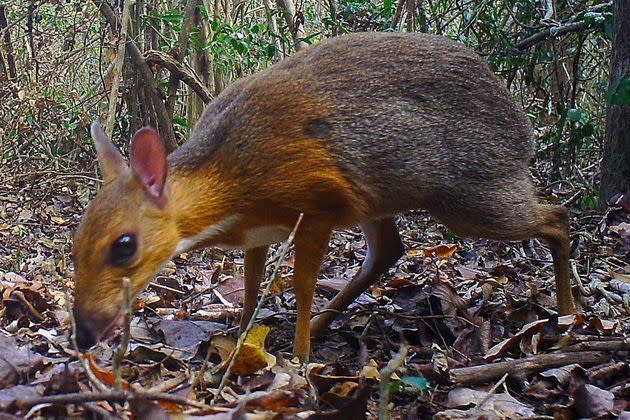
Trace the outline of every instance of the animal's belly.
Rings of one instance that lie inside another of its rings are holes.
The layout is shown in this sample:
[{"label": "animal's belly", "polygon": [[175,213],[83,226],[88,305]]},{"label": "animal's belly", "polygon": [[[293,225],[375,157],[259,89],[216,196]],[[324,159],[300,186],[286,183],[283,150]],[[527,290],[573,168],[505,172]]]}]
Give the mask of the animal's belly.
[{"label": "animal's belly", "polygon": [[251,228],[244,233],[242,237],[243,239],[241,243],[235,244],[229,244],[217,243],[216,247],[223,249],[249,249],[281,242],[287,238],[291,230],[285,226],[267,226]]}]

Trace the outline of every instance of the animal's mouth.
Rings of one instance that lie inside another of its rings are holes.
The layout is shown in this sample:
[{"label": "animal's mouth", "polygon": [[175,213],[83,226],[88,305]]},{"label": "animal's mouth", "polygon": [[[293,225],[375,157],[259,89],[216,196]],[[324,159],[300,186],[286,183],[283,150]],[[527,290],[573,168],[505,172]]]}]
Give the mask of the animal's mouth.
[{"label": "animal's mouth", "polygon": [[96,341],[103,341],[112,337],[113,337],[115,330],[120,327],[124,327],[124,318],[122,312],[123,311],[119,311],[110,323],[103,331],[100,338]]}]

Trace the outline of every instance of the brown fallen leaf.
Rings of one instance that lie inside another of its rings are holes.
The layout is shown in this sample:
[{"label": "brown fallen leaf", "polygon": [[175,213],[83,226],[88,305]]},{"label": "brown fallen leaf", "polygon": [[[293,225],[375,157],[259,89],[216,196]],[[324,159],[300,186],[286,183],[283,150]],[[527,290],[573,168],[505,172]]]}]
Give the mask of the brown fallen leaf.
[{"label": "brown fallen leaf", "polygon": [[614,394],[611,392],[590,384],[584,384],[575,389],[572,395],[575,401],[575,405],[578,416],[584,418],[605,416],[610,415],[614,407]]},{"label": "brown fallen leaf", "polygon": [[6,336],[0,333],[0,389],[9,388],[18,384],[21,378],[29,377],[42,368],[44,364],[43,358],[39,355],[29,350],[28,348],[19,346],[15,338]]},{"label": "brown fallen leaf", "polygon": [[[457,388],[449,392],[447,399],[447,405],[452,408],[470,407],[472,405],[476,406],[467,412],[473,417],[477,411],[482,410],[489,413],[493,413],[492,418],[509,418],[534,416],[535,413],[532,407],[517,400],[508,393],[498,393],[489,396],[487,392],[468,388]],[[480,407],[476,405],[484,401]]]}]

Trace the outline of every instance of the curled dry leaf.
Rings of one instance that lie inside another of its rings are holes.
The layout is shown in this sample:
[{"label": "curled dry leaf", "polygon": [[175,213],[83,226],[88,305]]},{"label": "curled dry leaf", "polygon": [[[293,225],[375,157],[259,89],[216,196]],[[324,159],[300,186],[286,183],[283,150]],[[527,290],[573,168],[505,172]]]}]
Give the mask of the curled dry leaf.
[{"label": "curled dry leaf", "polygon": [[332,390],[337,384],[348,382],[358,383],[360,379],[359,376],[329,375],[323,373],[326,368],[326,366],[322,364],[314,364],[308,364],[306,369],[307,377],[309,382],[318,392],[321,395]]},{"label": "curled dry leaf", "polygon": [[377,380],[379,379],[380,375],[376,361],[374,359],[370,359],[366,365],[362,369],[360,373],[360,377],[364,379]]},{"label": "curled dry leaf", "polygon": [[[108,386],[113,388],[116,384],[116,380],[115,375],[111,372],[105,370],[98,365],[91,354],[85,354],[80,356],[89,362],[88,364],[93,374],[104,384]],[[126,381],[122,379],[121,384],[123,390],[131,390],[131,385]]]},{"label": "curled dry leaf", "polygon": [[[486,354],[485,359],[491,361],[501,356],[518,344],[523,352],[527,354],[533,354],[537,353],[539,344],[542,338],[544,329],[550,326],[558,335],[566,331],[575,329],[585,324],[586,319],[582,314],[561,316],[556,319],[554,324],[550,324],[550,319],[537,320],[524,325],[520,331],[513,336],[502,341],[491,348]],[[600,326],[599,319],[595,318],[590,322]],[[569,343],[563,341],[561,345],[566,345]],[[603,328],[598,330],[603,332]]]},{"label": "curled dry leaf", "polygon": [[[268,326],[257,326],[253,327],[244,343],[237,360],[232,369],[232,373],[238,376],[252,374],[262,369],[274,367],[276,363],[276,358],[265,351],[264,342],[270,330]],[[222,373],[226,370],[236,351],[236,344],[234,341],[234,346],[224,359],[225,351],[220,352],[221,357],[223,358],[222,362],[214,370],[215,373]],[[228,341],[220,339],[221,345],[225,346]]]},{"label": "curled dry leaf", "polygon": [[548,320],[539,320],[527,324],[516,334],[512,337],[506,339],[492,347],[485,356],[485,359],[490,361],[495,359],[511,349],[525,337],[530,336],[542,329]]},{"label": "curled dry leaf", "polygon": [[[263,410],[272,411],[278,413],[289,407],[295,407],[299,402],[296,394],[292,392],[286,391],[262,392],[259,391],[251,394],[244,405],[246,410],[257,410],[255,411]],[[274,414],[272,418],[276,418]]]}]

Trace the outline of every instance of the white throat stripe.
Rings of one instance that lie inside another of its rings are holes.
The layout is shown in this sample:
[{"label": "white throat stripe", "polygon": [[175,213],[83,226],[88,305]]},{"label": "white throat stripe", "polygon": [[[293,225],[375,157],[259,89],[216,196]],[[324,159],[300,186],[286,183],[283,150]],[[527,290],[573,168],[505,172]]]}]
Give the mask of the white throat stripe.
[{"label": "white throat stripe", "polygon": [[195,235],[181,239],[176,248],[175,255],[178,255],[190,249],[199,243],[213,238],[218,235],[227,231],[234,226],[240,217],[237,213],[224,219],[206,228],[201,232]]}]

